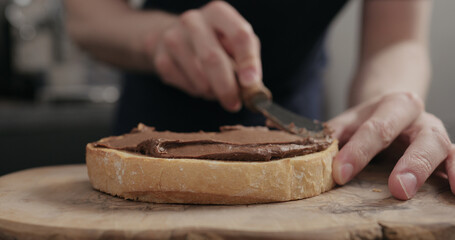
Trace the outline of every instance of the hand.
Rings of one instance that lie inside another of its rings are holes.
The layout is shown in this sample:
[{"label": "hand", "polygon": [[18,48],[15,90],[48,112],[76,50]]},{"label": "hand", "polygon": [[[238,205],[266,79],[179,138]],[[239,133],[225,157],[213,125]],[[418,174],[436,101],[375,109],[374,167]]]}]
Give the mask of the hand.
[{"label": "hand", "polygon": [[329,121],[329,125],[334,129],[334,137],[339,139],[341,148],[333,163],[333,177],[337,183],[343,185],[349,181],[366,166],[371,159],[381,151],[389,147],[393,143],[404,143],[404,150],[389,177],[388,184],[390,191],[394,197],[404,200],[412,198],[427,179],[443,161],[453,194],[455,191],[455,149],[450,140],[442,122],[434,116],[424,111],[423,103],[417,96],[409,93],[390,93],[379,99],[375,99],[357,106]]},{"label": "hand", "polygon": [[250,24],[230,5],[222,1],[214,1],[199,9],[186,11],[176,19],[175,23],[163,32],[158,44],[151,57],[157,72],[165,83],[176,87],[194,96],[219,100],[222,106],[229,111],[238,111],[241,107],[241,102],[238,85],[234,71],[237,73],[240,84],[245,87],[261,84],[262,74],[260,55],[260,46],[259,41]]}]

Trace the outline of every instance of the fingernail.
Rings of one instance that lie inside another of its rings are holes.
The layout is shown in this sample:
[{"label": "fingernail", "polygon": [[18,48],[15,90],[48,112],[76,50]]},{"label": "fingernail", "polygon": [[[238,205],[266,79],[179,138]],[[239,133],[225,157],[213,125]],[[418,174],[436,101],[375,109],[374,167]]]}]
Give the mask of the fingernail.
[{"label": "fingernail", "polygon": [[400,184],[406,195],[407,199],[409,199],[413,196],[414,196],[417,190],[417,180],[415,175],[411,173],[402,173],[404,174],[399,174],[397,177]]},{"label": "fingernail", "polygon": [[340,175],[342,183],[343,184],[344,184],[350,180],[352,176],[353,172],[354,169],[352,164],[348,163],[346,163],[342,165],[340,169]]},{"label": "fingernail", "polygon": [[240,72],[239,76],[240,84],[241,82],[242,86],[247,87],[251,86],[255,84],[259,81],[259,77],[258,72],[251,68],[249,68]]}]

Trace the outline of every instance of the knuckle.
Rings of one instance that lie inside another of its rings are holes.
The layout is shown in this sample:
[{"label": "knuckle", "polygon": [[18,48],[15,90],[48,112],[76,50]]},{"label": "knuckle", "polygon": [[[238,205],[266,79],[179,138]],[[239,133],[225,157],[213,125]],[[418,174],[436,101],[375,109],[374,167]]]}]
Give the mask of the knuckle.
[{"label": "knuckle", "polygon": [[225,9],[230,7],[231,6],[227,3],[223,1],[212,1],[206,5],[205,8],[210,11],[224,11]]},{"label": "knuckle", "polygon": [[402,93],[409,99],[410,102],[414,104],[414,106],[421,110],[421,112],[424,108],[424,103],[422,99],[415,93],[411,92],[404,92],[406,93]]},{"label": "knuckle", "polygon": [[393,102],[399,101],[404,103],[408,105],[410,104],[415,108],[421,110],[419,111],[423,111],[424,107],[424,104],[422,99],[415,93],[407,91],[399,91],[401,92],[396,92],[388,94],[389,95],[384,96],[383,100],[386,101],[395,101]]},{"label": "knuckle", "polygon": [[376,119],[370,119],[365,123],[368,130],[371,131],[377,135],[381,141],[381,144],[385,147],[390,145],[394,139],[395,138],[396,128],[391,120],[388,121]]},{"label": "knuckle", "polygon": [[180,35],[178,31],[174,29],[167,30],[163,37],[163,41],[166,47],[170,48],[174,48],[179,45],[180,39]]},{"label": "knuckle", "polygon": [[215,49],[211,48],[209,49],[208,49],[202,54],[200,58],[202,65],[206,65],[210,66],[217,65],[221,64],[222,58],[222,56],[220,52]]},{"label": "knuckle", "polygon": [[207,82],[207,77],[201,65],[201,63],[195,56],[193,60],[192,59],[193,64],[192,71],[193,71],[192,76],[193,74],[193,78],[201,80],[199,81],[202,82]]},{"label": "knuckle", "polygon": [[244,44],[249,43],[254,44],[255,42],[255,35],[253,31],[252,26],[248,23],[246,22],[243,26],[239,27],[235,32],[233,36],[233,42],[235,42],[237,44]]},{"label": "knuckle", "polygon": [[430,113],[425,113],[425,117],[427,121],[433,122],[433,124],[436,128],[436,126],[439,127],[443,128],[444,127],[444,123],[437,117],[434,115]]},{"label": "knuckle", "polygon": [[184,12],[180,15],[180,21],[185,25],[189,25],[193,23],[196,19],[200,17],[200,11],[195,9],[191,9]]},{"label": "knuckle", "polygon": [[368,157],[369,155],[367,149],[362,145],[357,148],[357,155],[359,158],[359,160],[365,161]]},{"label": "knuckle", "polygon": [[436,126],[430,128],[431,134],[433,134],[439,144],[445,148],[448,152],[451,147],[451,142],[447,134],[442,130],[438,127],[434,127]]},{"label": "knuckle", "polygon": [[368,150],[364,145],[360,144],[359,144],[354,147],[353,145],[351,148],[351,152],[352,152],[355,159],[354,160],[358,166],[362,167],[365,166],[369,159],[368,159],[370,155]]},{"label": "knuckle", "polygon": [[444,123],[438,118],[432,114],[426,113],[424,115],[426,123],[430,123],[430,125],[423,126],[421,131],[423,135],[431,137],[431,136],[435,138],[438,144],[444,148],[448,152],[452,145],[450,138],[445,130],[444,125]]},{"label": "knuckle", "polygon": [[429,154],[429,153],[423,150],[422,151],[416,152],[411,153],[410,157],[409,161],[410,160],[415,167],[415,169],[417,169],[422,172],[427,173],[431,173],[433,169],[433,165],[430,159]]},{"label": "knuckle", "polygon": [[171,69],[171,59],[165,54],[157,54],[155,58],[155,65],[158,72],[158,73],[163,74],[164,74],[170,71]]}]

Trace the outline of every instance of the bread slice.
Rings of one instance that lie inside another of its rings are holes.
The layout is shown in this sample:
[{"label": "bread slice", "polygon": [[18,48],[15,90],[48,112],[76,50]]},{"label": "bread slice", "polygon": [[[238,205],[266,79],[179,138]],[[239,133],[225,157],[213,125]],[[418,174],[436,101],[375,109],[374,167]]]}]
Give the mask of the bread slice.
[{"label": "bread slice", "polygon": [[174,159],[156,158],[113,149],[96,147],[91,143],[86,146],[86,160],[89,178],[93,188],[109,194],[127,199],[147,202],[164,203],[215,204],[245,204],[275,202],[294,200],[315,196],[332,188],[335,184],[332,177],[332,159],[338,151],[337,140],[333,142],[326,150],[306,155],[263,162],[249,162],[191,159]]}]

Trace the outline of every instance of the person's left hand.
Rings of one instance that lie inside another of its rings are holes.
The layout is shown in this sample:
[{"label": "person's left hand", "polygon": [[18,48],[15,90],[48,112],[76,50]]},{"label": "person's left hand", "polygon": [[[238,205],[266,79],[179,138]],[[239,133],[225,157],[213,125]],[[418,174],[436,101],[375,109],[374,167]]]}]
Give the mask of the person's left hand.
[{"label": "person's left hand", "polygon": [[339,139],[341,148],[333,163],[333,177],[337,183],[343,185],[349,181],[366,166],[371,159],[380,152],[390,146],[394,141],[404,143],[405,151],[399,159],[390,175],[388,182],[389,190],[394,197],[404,200],[412,198],[427,179],[443,161],[445,169],[451,186],[451,190],[455,195],[455,147],[451,142],[442,121],[433,115],[425,112],[423,102],[420,98],[413,94],[404,92],[388,94],[381,98],[369,101],[352,108],[338,116],[328,122],[329,126],[334,130],[333,137]]}]

